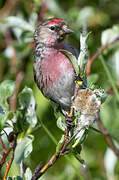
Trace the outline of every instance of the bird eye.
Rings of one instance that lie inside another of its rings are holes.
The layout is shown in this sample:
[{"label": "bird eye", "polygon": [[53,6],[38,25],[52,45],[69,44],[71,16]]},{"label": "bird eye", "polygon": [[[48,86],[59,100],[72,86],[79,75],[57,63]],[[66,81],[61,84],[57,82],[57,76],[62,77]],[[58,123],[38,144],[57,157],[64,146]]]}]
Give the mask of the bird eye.
[{"label": "bird eye", "polygon": [[50,26],[51,31],[52,30],[55,30],[55,26]]}]

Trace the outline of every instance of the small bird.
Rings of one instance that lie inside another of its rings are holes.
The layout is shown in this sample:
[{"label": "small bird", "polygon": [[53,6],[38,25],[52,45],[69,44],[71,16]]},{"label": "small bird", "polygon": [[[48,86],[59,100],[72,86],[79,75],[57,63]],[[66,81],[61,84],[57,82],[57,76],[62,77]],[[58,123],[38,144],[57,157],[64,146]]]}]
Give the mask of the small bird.
[{"label": "small bird", "polygon": [[70,112],[71,99],[74,94],[75,87],[76,83],[76,74],[73,67],[72,63],[68,57],[59,50],[61,49],[66,50],[72,53],[77,59],[78,57],[78,51],[73,47],[71,45],[65,44],[65,40],[67,35],[73,32],[69,27],[67,23],[62,19],[58,18],[53,18],[51,19],[45,20],[41,23],[38,26],[35,31],[34,35],[35,47],[34,68],[34,78],[37,85],[45,97],[56,103],[60,105],[61,110],[66,113]]}]

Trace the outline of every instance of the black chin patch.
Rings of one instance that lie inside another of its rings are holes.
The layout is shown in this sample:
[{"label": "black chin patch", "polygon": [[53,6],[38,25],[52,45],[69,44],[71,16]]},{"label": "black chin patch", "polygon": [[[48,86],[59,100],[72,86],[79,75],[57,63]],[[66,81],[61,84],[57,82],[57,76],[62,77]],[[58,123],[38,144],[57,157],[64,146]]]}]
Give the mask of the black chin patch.
[{"label": "black chin patch", "polygon": [[65,34],[61,35],[60,35],[57,40],[59,42],[63,41],[65,38]]}]

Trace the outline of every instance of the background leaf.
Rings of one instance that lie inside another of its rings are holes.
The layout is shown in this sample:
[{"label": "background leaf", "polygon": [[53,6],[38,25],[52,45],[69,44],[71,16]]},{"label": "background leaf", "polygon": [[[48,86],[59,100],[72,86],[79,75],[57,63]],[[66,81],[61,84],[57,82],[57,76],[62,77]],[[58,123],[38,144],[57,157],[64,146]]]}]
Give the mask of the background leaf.
[{"label": "background leaf", "polygon": [[16,27],[22,30],[32,31],[33,32],[34,31],[34,27],[29,23],[22,18],[13,16],[10,16],[6,18],[5,21],[7,22],[5,22],[8,26],[12,27]]},{"label": "background leaf", "polygon": [[15,83],[13,81],[9,80],[7,80],[3,81],[0,85],[0,132],[4,126],[5,123],[7,119],[9,113],[9,109],[8,98],[12,96],[14,92],[15,87]]},{"label": "background leaf", "polygon": [[8,102],[8,98],[12,96],[14,91],[15,85],[16,84],[12,81],[10,80],[7,80],[3,81],[0,85],[0,102],[2,106],[6,109],[10,108],[9,107]]},{"label": "background leaf", "polygon": [[19,103],[20,109],[24,110],[25,114],[24,113],[25,119],[29,125],[29,126],[34,127],[35,127],[36,123],[37,123],[37,119],[35,109],[36,103],[35,105],[35,100],[34,98],[32,89],[31,89],[27,87],[25,87],[19,95],[18,99]]},{"label": "background leaf", "polygon": [[15,150],[15,162],[18,164],[20,164],[21,160],[22,160],[28,156],[32,151],[32,142],[34,138],[32,138],[34,137],[30,135],[30,136],[23,138],[19,144],[17,146]]},{"label": "background leaf", "polygon": [[25,176],[24,174],[25,178],[25,180],[31,180],[32,176],[32,172],[31,172],[30,168],[27,168],[25,172]]}]

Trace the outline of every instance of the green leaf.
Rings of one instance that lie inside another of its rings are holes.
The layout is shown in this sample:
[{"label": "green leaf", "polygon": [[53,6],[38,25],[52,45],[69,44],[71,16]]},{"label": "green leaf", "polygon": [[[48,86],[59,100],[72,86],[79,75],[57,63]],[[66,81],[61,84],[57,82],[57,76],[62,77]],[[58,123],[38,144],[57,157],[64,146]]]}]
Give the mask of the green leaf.
[{"label": "green leaf", "polygon": [[8,113],[2,114],[1,112],[0,115],[0,133],[1,131],[2,130],[7,119]]},{"label": "green leaf", "polygon": [[56,147],[56,154],[60,154],[59,153],[64,142],[64,135],[62,135],[62,136]]},{"label": "green leaf", "polygon": [[108,43],[112,42],[119,34],[119,25],[115,25],[111,28],[107,29],[106,30],[102,32],[101,39],[101,41],[102,45],[106,45]]},{"label": "green leaf", "polygon": [[82,164],[84,164],[84,160],[82,159],[80,155],[82,148],[81,144],[78,144],[73,150],[72,148],[72,152],[76,159]]},{"label": "green leaf", "polygon": [[79,74],[79,71],[78,62],[76,58],[71,52],[61,49],[60,51],[64,53],[70,60],[71,61],[75,71],[78,77]]},{"label": "green leaf", "polygon": [[0,131],[2,130],[9,114],[9,106],[8,101],[7,103],[9,97],[12,96],[15,88],[15,83],[13,81],[9,80],[7,80],[3,81],[0,85]]},{"label": "green leaf", "polygon": [[33,33],[28,31],[24,31],[21,35],[21,39],[23,43],[28,43],[32,41],[33,39]]},{"label": "green leaf", "polygon": [[57,120],[57,124],[58,128],[59,128],[63,131],[65,131],[67,127],[66,126],[65,122],[63,121],[62,117],[59,117]]},{"label": "green leaf", "polygon": [[86,35],[81,34],[80,37],[80,53],[78,59],[78,64],[80,71],[80,76],[83,80],[86,76],[86,68],[88,61],[87,51],[88,53],[87,49],[88,51],[87,44],[87,40],[91,32],[90,32]]},{"label": "green leaf", "polygon": [[19,95],[18,97],[18,101],[19,103],[20,109],[24,110],[25,114],[24,115],[25,118],[24,118],[27,122],[32,128],[35,127],[36,123],[37,125],[37,119],[35,109],[36,103],[35,105],[35,100],[34,98],[32,89],[31,89],[27,87],[25,87]]},{"label": "green leaf", "polygon": [[74,153],[75,158],[82,164],[86,163],[85,162],[81,157],[80,154],[76,153],[75,155]]},{"label": "green leaf", "polygon": [[[55,118],[57,119],[57,125],[60,129],[64,131],[63,129],[65,128],[65,118],[61,111],[60,110],[59,105],[56,103],[52,101],[51,102],[51,106],[53,107],[54,111]],[[63,126],[63,124],[64,124],[64,125]],[[61,125],[61,126],[60,127],[60,125]]]},{"label": "green leaf", "polygon": [[[72,148],[76,148],[77,145],[79,145],[83,143],[86,137],[88,130],[84,129],[82,129],[77,135],[75,138],[74,143],[72,146]],[[78,127],[75,131],[75,134],[78,130]]]},{"label": "green leaf", "polygon": [[15,88],[15,82],[10,80],[7,80],[3,81],[0,85],[0,104],[6,109],[10,108],[9,107],[8,102],[7,101],[10,96],[12,96]]},{"label": "green leaf", "polygon": [[32,172],[31,172],[30,168],[27,168],[24,175],[25,176],[25,180],[31,180],[32,176]]},{"label": "green leaf", "polygon": [[97,74],[90,74],[92,75],[88,76],[87,81],[87,85],[89,88],[92,84],[96,83],[99,77],[99,75]]},{"label": "green leaf", "polygon": [[26,21],[22,18],[17,16],[18,17],[14,16],[10,16],[6,18],[4,22],[6,24],[8,25],[6,26],[13,27],[17,27],[22,30],[25,31],[23,30],[30,31],[34,32],[34,28],[30,23]]},{"label": "green leaf", "polygon": [[73,151],[73,154],[78,161],[82,164],[84,164],[84,160],[81,158],[80,154],[82,149],[81,144],[79,144],[73,149],[72,153]]},{"label": "green leaf", "polygon": [[13,180],[12,177],[8,177],[7,180]]},{"label": "green leaf", "polygon": [[15,150],[15,162],[18,164],[20,164],[21,160],[22,160],[27,157],[28,157],[28,156],[32,151],[32,142],[34,138],[34,137],[30,135],[28,136],[23,139],[22,140],[17,146]]},{"label": "green leaf", "polygon": [[79,144],[73,149],[73,153],[75,153],[76,155],[76,153],[80,154],[82,149],[82,148],[81,144]]}]

